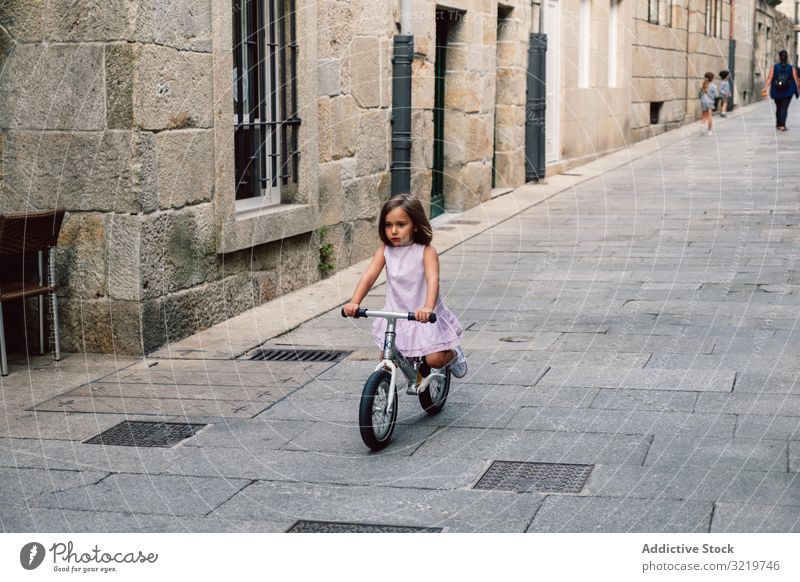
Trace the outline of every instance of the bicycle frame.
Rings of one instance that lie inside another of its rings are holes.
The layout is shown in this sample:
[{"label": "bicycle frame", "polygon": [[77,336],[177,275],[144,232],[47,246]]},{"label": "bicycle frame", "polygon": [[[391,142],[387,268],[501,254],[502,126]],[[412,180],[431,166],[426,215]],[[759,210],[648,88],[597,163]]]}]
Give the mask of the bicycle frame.
[{"label": "bicycle frame", "polygon": [[[407,379],[409,387],[408,393],[418,394],[426,390],[431,381],[435,379],[445,380],[445,374],[431,372],[420,384],[416,383],[419,364],[413,364],[401,353],[397,350],[395,342],[396,334],[396,320],[401,319],[415,320],[413,313],[402,313],[378,311],[362,309],[358,312],[360,317],[381,317],[387,319],[387,328],[385,333],[382,358],[383,358],[374,371],[385,369],[391,373],[390,387],[387,412],[391,412],[395,402],[397,370],[401,371]],[[435,322],[435,317],[431,322]]]}]

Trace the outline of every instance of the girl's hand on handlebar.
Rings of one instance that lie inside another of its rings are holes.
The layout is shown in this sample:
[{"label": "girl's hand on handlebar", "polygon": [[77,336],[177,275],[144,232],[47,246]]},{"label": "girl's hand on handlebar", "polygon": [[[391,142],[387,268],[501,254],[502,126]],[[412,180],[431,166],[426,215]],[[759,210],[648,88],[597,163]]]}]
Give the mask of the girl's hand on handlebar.
[{"label": "girl's hand on handlebar", "polygon": [[417,322],[424,323],[428,323],[430,319],[430,316],[433,310],[429,308],[421,308],[415,311],[415,317]]},{"label": "girl's hand on handlebar", "polygon": [[360,304],[351,302],[346,304],[343,308],[344,313],[348,317],[354,317],[360,307]]}]

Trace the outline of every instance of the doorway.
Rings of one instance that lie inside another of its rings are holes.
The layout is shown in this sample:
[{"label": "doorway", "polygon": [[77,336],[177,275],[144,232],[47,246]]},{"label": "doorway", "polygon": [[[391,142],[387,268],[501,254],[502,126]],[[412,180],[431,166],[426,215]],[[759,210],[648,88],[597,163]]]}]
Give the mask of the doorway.
[{"label": "doorway", "polygon": [[546,163],[552,163],[559,160],[560,90],[560,65],[559,61],[560,51],[560,25],[559,4],[558,0],[544,0],[543,33],[547,35],[546,88],[546,124],[545,151]]},{"label": "doorway", "polygon": [[447,67],[447,44],[452,12],[444,10],[436,10],[436,17],[435,83],[433,117],[434,128],[432,182],[430,216],[432,218],[443,213],[445,200],[444,195],[444,134],[445,112],[445,79]]}]

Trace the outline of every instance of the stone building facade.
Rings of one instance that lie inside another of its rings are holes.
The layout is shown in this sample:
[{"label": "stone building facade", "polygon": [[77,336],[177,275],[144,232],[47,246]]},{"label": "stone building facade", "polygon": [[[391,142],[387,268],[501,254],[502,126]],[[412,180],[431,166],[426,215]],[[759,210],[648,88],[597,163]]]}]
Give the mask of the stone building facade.
[{"label": "stone building facade", "polygon": [[[0,15],[0,213],[59,207],[68,209],[59,243],[58,272],[64,350],[141,354],[205,328],[368,257],[375,249],[377,210],[390,193],[392,42],[402,16],[395,0],[194,0],[5,0]],[[459,211],[490,198],[492,186],[515,187],[524,183],[525,70],[530,19],[530,1],[449,0],[446,6],[423,0],[413,2],[414,17],[412,191],[429,203],[434,163],[433,134],[443,131],[444,210]],[[444,89],[436,87],[436,36],[445,34],[448,46]],[[264,44],[263,71],[244,39]],[[447,111],[443,124],[434,125],[435,100],[441,99]],[[251,110],[253,99],[270,101],[271,106]]]},{"label": "stone building facade", "polygon": [[482,203],[501,190],[525,183],[526,92],[529,34],[534,30],[548,33],[545,134],[549,174],[697,118],[696,93],[703,72],[728,68],[728,41],[733,20],[739,104],[758,98],[763,76],[779,44],[790,43],[789,20],[775,11],[776,0],[738,0],[732,18],[730,0],[379,0],[6,0],[0,9],[0,213],[64,206],[68,212],[60,239],[58,262],[64,349],[141,354],[205,328],[368,257],[376,248],[376,214],[391,190],[393,40],[404,24],[413,33],[411,190],[433,210],[460,211]]},{"label": "stone building facade", "polygon": [[[548,34],[548,66],[557,68],[555,74],[548,69],[548,84],[556,88],[549,91],[548,108],[557,112],[548,119],[548,140],[555,140],[548,151],[548,174],[557,173],[601,154],[680,126],[700,118],[698,94],[704,72],[735,71],[736,103],[742,105],[760,99],[765,72],[777,58],[776,51],[786,47],[793,63],[797,53],[791,20],[777,10],[778,0],[642,0],[537,0],[543,14],[536,28]],[[736,42],[733,68],[730,59],[731,32]]]}]

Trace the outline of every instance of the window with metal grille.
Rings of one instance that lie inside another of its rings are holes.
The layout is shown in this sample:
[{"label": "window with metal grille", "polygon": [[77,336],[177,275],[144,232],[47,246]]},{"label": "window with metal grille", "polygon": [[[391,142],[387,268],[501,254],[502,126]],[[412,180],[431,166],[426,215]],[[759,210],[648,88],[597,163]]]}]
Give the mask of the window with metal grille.
[{"label": "window with metal grille", "polygon": [[259,205],[278,204],[292,199],[298,180],[298,135],[300,120],[298,116],[297,85],[296,0],[233,0],[233,73],[235,172],[237,200],[257,198]]},{"label": "window with metal grille", "polygon": [[723,29],[722,31],[723,0],[706,0],[706,35],[714,37],[722,37]]}]

